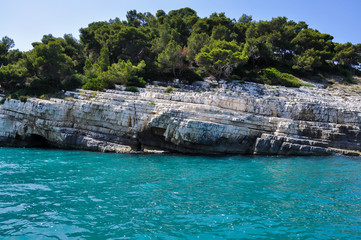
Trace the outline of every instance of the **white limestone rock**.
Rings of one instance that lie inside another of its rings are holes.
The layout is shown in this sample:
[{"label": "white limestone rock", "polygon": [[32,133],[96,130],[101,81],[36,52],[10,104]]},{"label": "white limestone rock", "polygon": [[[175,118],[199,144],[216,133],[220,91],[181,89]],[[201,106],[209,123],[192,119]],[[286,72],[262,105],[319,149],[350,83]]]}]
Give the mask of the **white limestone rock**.
[{"label": "white limestone rock", "polygon": [[356,95],[343,96],[341,90],[328,90],[320,88],[303,88],[297,89],[282,87],[269,88],[255,83],[221,83],[219,88],[211,88],[209,82],[200,85],[183,87],[168,94],[164,93],[165,87],[148,86],[137,93],[129,93],[121,89],[98,92],[79,90],[75,92],[67,92],[66,96],[71,96],[73,100],[54,99],[44,100],[32,98],[25,103],[17,100],[7,100],[0,108],[0,141],[3,146],[31,145],[31,139],[42,140],[55,147],[110,152],[131,152],[149,148],[187,153],[238,154],[326,155],[336,152],[361,151],[360,117],[361,109],[361,98]]}]

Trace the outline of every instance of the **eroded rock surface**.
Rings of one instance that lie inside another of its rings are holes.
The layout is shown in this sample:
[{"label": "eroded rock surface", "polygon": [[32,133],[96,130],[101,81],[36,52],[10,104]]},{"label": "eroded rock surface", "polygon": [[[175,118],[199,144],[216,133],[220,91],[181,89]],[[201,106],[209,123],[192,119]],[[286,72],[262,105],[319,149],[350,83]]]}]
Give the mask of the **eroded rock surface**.
[{"label": "eroded rock surface", "polygon": [[252,83],[233,83],[231,84],[220,84],[218,88],[202,86],[177,89],[167,94],[164,87],[149,86],[145,89],[140,89],[141,93],[132,93],[119,90],[109,90],[105,92],[97,92],[81,90],[74,92],[67,92],[68,100],[58,99],[43,100],[33,98],[24,103],[17,100],[8,100],[0,107],[0,140],[2,146],[31,146],[40,140],[54,147],[69,149],[79,149],[108,152],[137,152],[147,149],[164,150],[185,153],[208,154],[249,154],[294,155],[326,155],[334,153],[357,154],[361,149],[360,121],[361,100],[359,96],[347,95],[339,90],[328,90],[316,87],[295,89],[283,87],[268,87]]}]

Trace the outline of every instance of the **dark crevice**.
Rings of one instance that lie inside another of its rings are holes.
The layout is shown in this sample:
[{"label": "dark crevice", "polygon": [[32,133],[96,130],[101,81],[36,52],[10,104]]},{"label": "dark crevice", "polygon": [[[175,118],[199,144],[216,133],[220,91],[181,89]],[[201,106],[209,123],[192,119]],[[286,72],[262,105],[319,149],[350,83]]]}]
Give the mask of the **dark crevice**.
[{"label": "dark crevice", "polygon": [[30,135],[25,137],[24,140],[26,143],[26,147],[39,148],[44,148],[48,149],[49,148],[53,148],[53,147],[48,141],[45,137],[36,134],[32,134]]}]

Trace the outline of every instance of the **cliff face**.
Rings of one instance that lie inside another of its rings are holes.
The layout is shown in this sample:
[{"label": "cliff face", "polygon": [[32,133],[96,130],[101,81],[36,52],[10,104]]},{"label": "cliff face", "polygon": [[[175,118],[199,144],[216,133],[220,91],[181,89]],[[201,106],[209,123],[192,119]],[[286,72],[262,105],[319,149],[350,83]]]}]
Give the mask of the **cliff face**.
[{"label": "cliff face", "polygon": [[268,154],[291,155],[325,155],[335,153],[350,153],[361,151],[360,117],[361,107],[361,98],[356,96],[345,96],[345,93],[317,88],[307,88],[293,89],[281,87],[268,88],[262,85],[252,83],[234,84],[222,84],[219,88],[197,87],[191,90],[175,90],[167,95],[162,87],[150,86],[138,93],[133,93],[117,90],[110,90],[100,93],[89,91],[68,92],[67,95],[73,98],[69,100],[55,99],[48,100],[30,99],[25,103],[15,100],[8,100],[0,107],[0,140],[2,146],[35,146],[39,143],[66,149],[80,149],[109,152],[128,152],[149,149],[167,150],[184,153],[211,154]]}]

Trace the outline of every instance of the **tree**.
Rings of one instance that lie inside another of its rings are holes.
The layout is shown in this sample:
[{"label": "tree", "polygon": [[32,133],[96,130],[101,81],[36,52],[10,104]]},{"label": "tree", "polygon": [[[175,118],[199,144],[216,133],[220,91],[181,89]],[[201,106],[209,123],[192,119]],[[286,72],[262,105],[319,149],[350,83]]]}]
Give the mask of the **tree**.
[{"label": "tree", "polygon": [[74,69],[75,69],[77,73],[83,73],[83,70],[86,58],[85,55],[85,50],[83,45],[75,38],[70,34],[64,34],[63,39],[59,39],[57,40],[61,42],[61,44],[64,49],[64,53],[71,58],[74,65]]},{"label": "tree", "polygon": [[194,62],[196,56],[206,44],[207,46],[209,42],[209,36],[205,33],[192,33],[190,37],[188,39],[187,49],[188,53],[187,57],[189,61]]},{"label": "tree", "polygon": [[230,41],[231,39],[231,30],[226,27],[222,25],[217,25],[219,26],[215,26],[212,30],[212,33],[211,38],[214,40],[223,40]]},{"label": "tree", "polygon": [[52,41],[56,41],[58,39],[56,38],[51,34],[47,34],[49,35],[44,35],[42,39],[41,40],[42,43],[47,44]]},{"label": "tree", "polygon": [[10,49],[14,47],[15,46],[14,41],[10,38],[6,36],[5,37],[4,36],[0,42],[0,68],[3,65],[7,65],[8,63],[7,59],[7,55]]},{"label": "tree", "polygon": [[336,53],[332,60],[336,61],[340,65],[351,67],[354,65],[361,65],[361,44],[355,45],[351,44],[353,43],[347,42],[349,43],[341,44],[337,44],[335,48]]},{"label": "tree", "polygon": [[74,74],[74,66],[71,58],[64,53],[64,48],[56,41],[51,41],[46,44],[43,43],[38,45],[31,51],[25,54],[25,63],[26,67],[32,78],[27,79],[26,85],[30,86],[38,79],[42,81],[47,83],[49,87],[55,89],[59,87],[61,81]]},{"label": "tree", "polygon": [[21,59],[15,63],[9,64],[1,67],[0,70],[0,84],[2,89],[10,92],[14,92],[20,89],[24,89],[25,87],[25,82],[26,78],[30,77],[30,76],[24,63],[24,59]]},{"label": "tree", "polygon": [[162,10],[158,10],[156,14],[156,17],[159,24],[163,24],[164,23],[164,19],[166,15],[166,13]]},{"label": "tree", "polygon": [[311,72],[322,65],[321,58],[316,50],[312,49],[309,49],[305,51],[305,53],[298,55],[294,58],[294,64],[292,67],[293,69],[302,71],[303,72]]},{"label": "tree", "polygon": [[133,65],[129,60],[125,61],[123,60],[119,60],[119,62],[111,65],[111,66],[108,71],[105,72],[101,74],[100,78],[104,81],[108,81],[114,84],[122,84],[128,86],[133,86],[144,87],[146,83],[140,75],[143,71],[146,66],[145,61],[141,61],[138,65]]},{"label": "tree", "polygon": [[199,17],[197,15],[196,11],[190,8],[180,8],[182,9],[174,10],[170,11],[165,17],[163,22],[169,24],[170,27],[178,32],[180,36],[180,41],[179,43],[183,46],[187,45],[187,40],[191,33],[193,26],[197,21]]},{"label": "tree", "polygon": [[175,41],[178,44],[180,44],[180,35],[176,30],[169,28],[171,27],[167,24],[164,24],[160,26],[159,32],[159,36],[152,41],[152,51],[158,55],[160,53],[165,50],[165,49],[171,40]]},{"label": "tree", "polygon": [[197,53],[196,59],[197,63],[216,77],[218,79],[223,76],[226,78],[229,78],[232,72],[233,68],[237,67],[240,64],[244,64],[248,61],[248,56],[246,52],[234,41],[230,42],[218,40],[213,42],[209,45],[204,47],[198,55]]},{"label": "tree", "polygon": [[253,20],[251,15],[241,14],[243,15],[239,18],[238,22],[241,23],[248,24],[246,23],[251,23]]},{"label": "tree", "polygon": [[182,53],[182,47],[175,42],[174,40],[171,40],[167,45],[164,51],[161,52],[158,56],[157,61],[160,68],[165,71],[171,71],[176,78],[177,75],[176,70],[178,69],[180,74],[184,66],[185,54],[186,53]]},{"label": "tree", "polygon": [[256,25],[252,23],[246,31],[246,43],[244,49],[247,53],[248,57],[252,59],[253,67],[255,67],[256,60],[257,61],[260,57],[260,52],[258,46],[259,42],[257,38],[258,38],[258,34],[257,32]]},{"label": "tree", "polygon": [[198,34],[204,33],[208,35],[211,35],[211,30],[212,30],[210,26],[207,22],[206,19],[199,18],[195,24],[194,24],[192,29],[192,33],[200,33]]},{"label": "tree", "polygon": [[[87,54],[92,61],[95,62],[98,57],[99,57],[100,51],[103,46],[105,42],[109,37],[110,31],[110,24],[107,22],[94,22],[90,24],[89,24],[87,28],[82,28],[78,31],[80,31],[80,42],[84,45],[86,54]],[[117,24],[122,24],[120,23],[114,23]]]},{"label": "tree", "polygon": [[154,24],[155,22],[155,18],[151,13],[147,12],[143,13],[139,12],[139,13],[135,10],[130,10],[132,11],[128,11],[126,15],[127,21],[129,26],[137,27],[137,28],[141,26],[146,26],[150,24]]},{"label": "tree", "polygon": [[17,49],[13,50],[10,50],[7,55],[6,58],[7,65],[8,64],[14,64],[20,60],[23,56],[23,52],[22,52]]},{"label": "tree", "polygon": [[109,52],[108,48],[104,47],[101,50],[100,55],[97,62],[99,67],[99,70],[102,72],[107,71],[109,66],[110,66],[109,53]]},{"label": "tree", "polygon": [[112,88],[114,84],[135,85],[144,85],[143,76],[153,80],[161,79],[172,74],[180,79],[192,81],[200,78],[200,72],[203,77],[206,71],[218,78],[230,78],[232,72],[243,76],[249,72],[258,71],[263,68],[271,68],[294,70],[299,73],[304,72],[329,71],[343,73],[353,68],[360,69],[361,55],[361,44],[354,45],[350,43],[340,44],[334,43],[331,35],[321,33],[314,29],[310,29],[306,23],[290,21],[285,17],[278,17],[268,21],[254,21],[251,16],[244,14],[237,20],[229,18],[223,13],[213,13],[209,17],[199,18],[195,10],[188,8],[182,8],[166,13],[162,10],[158,10],[155,16],[148,12],[129,11],[123,21],[118,18],[112,20],[92,23],[80,30],[80,42],[68,33],[59,39],[50,34],[43,36],[41,40],[33,43],[33,49],[24,53],[17,50],[11,50],[14,46],[14,41],[7,37],[0,38],[0,83],[2,88],[9,91],[32,91],[37,94],[41,91],[51,91],[74,88],[79,82],[80,74],[86,88],[97,89]]}]

